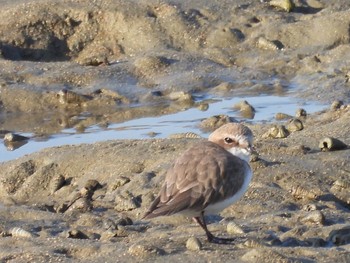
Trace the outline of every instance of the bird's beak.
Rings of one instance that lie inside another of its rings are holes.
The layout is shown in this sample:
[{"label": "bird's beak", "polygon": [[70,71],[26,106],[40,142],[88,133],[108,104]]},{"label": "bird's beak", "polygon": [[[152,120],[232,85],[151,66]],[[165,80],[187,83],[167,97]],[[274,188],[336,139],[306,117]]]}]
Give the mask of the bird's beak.
[{"label": "bird's beak", "polygon": [[253,145],[250,145],[245,149],[251,154],[257,153],[256,149]]}]

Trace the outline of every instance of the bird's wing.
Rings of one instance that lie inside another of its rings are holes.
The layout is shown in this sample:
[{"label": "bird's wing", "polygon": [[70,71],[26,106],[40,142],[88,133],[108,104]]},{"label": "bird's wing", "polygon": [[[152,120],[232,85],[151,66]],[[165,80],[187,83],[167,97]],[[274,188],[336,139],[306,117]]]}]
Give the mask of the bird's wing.
[{"label": "bird's wing", "polygon": [[[146,214],[144,218],[150,218],[158,216],[174,214],[186,210],[201,211],[210,204],[220,201],[226,198],[227,193],[231,195],[235,193],[243,185],[244,175],[242,169],[238,169],[238,166],[242,165],[242,161],[219,146],[210,142],[206,142],[198,146],[194,146],[188,150],[176,160],[172,168],[168,170],[165,181],[160,191],[159,195],[155,200]],[[232,178],[233,173],[237,175],[234,182]],[[226,164],[231,163],[230,167]]]}]

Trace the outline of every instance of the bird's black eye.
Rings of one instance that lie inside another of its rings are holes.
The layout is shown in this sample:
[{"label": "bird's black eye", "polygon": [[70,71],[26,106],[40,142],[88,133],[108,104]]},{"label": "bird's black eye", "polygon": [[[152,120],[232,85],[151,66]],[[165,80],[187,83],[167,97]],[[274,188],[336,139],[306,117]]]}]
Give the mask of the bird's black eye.
[{"label": "bird's black eye", "polygon": [[227,137],[224,139],[225,143],[229,144],[233,142],[233,139],[232,139],[228,137]]}]

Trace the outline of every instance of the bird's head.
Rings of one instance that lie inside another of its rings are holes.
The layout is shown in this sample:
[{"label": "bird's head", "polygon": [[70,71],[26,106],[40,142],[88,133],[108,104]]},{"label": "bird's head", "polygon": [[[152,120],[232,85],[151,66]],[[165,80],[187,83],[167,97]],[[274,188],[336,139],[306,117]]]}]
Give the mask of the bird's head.
[{"label": "bird's head", "polygon": [[246,126],[242,124],[238,123],[228,123],[215,130],[209,137],[209,141],[213,142],[219,145],[229,152],[243,160],[249,162],[250,154],[254,151],[253,142],[253,134],[251,130]]}]

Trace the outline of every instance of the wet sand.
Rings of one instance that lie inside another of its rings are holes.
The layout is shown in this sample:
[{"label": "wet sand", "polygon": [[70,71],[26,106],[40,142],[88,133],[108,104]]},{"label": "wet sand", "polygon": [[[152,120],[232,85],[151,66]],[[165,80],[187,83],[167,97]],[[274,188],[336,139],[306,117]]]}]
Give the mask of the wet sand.
[{"label": "wet sand", "polygon": [[[330,104],[335,100],[344,101],[342,106],[300,118],[305,129],[291,133],[285,138],[273,138],[263,135],[275,124],[249,124],[256,138],[255,142],[259,155],[251,159],[254,177],[249,189],[241,200],[218,215],[209,218],[209,227],[216,235],[235,236],[237,240],[231,245],[208,244],[201,229],[190,220],[181,216],[167,217],[146,221],[140,219],[158,191],[167,169],[175,158],[190,145],[206,138],[195,138],[130,140],[115,140],[97,143],[54,147],[0,164],[0,260],[6,262],[90,261],[119,262],[162,262],[166,261],[219,262],[348,262],[350,258],[350,226],[349,205],[350,165],[349,148],[325,152],[320,150],[319,143],[323,137],[334,137],[349,145],[350,115],[349,109],[350,3],[346,1],[310,1],[295,1],[296,7],[288,12],[259,1],[249,1],[185,3],[178,1],[58,1],[30,1],[2,1],[3,8],[0,12],[0,73],[1,129],[18,133],[29,132],[39,136],[49,136],[68,127],[86,127],[98,123],[115,123],[143,116],[155,116],[199,106],[204,101],[196,99],[197,95],[231,97],[240,94],[289,94]],[[202,246],[185,246],[190,237],[197,237]],[[91,115],[81,123],[79,116],[87,112]],[[227,233],[227,226],[238,225]]]}]

